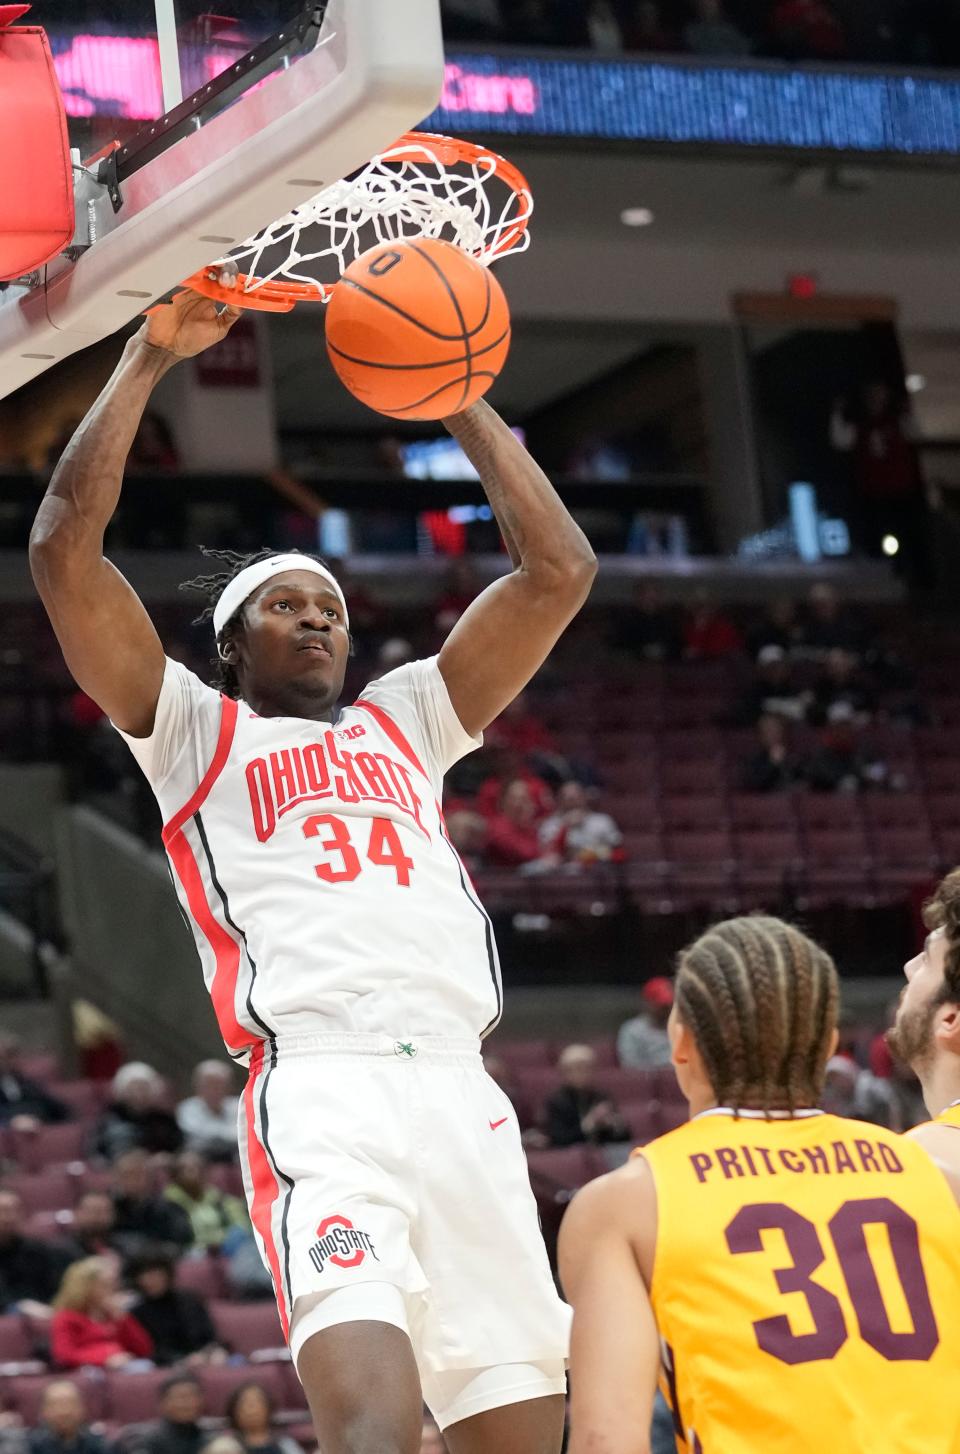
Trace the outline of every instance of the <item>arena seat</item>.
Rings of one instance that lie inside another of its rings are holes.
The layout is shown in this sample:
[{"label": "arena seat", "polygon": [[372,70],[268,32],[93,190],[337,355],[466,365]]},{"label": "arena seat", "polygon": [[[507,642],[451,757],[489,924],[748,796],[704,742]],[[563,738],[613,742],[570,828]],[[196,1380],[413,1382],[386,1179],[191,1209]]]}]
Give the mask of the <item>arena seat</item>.
[{"label": "arena seat", "polygon": [[190,1292],[203,1299],[215,1299],[225,1297],[227,1289],[225,1275],[220,1259],[214,1255],[181,1257],[176,1265],[176,1284],[178,1288]]},{"label": "arena seat", "polygon": [[[46,1388],[52,1383],[62,1380],[65,1375],[61,1373],[46,1373],[42,1374],[19,1375],[3,1382],[3,1396],[22,1418],[28,1427],[38,1424],[41,1404]],[[90,1421],[97,1422],[107,1416],[107,1386],[102,1376],[83,1371],[69,1375],[82,1391]],[[137,1416],[142,1420],[145,1416],[141,1411]]]},{"label": "arena seat", "polygon": [[662,817],[665,826],[669,831],[688,830],[710,830],[724,829],[729,818],[725,801],[722,797],[712,794],[703,796],[664,797],[661,804]]},{"label": "arena seat", "polygon": [[531,1177],[545,1180],[559,1191],[574,1189],[584,1185],[607,1169],[595,1148],[582,1144],[563,1148],[527,1149],[527,1159]]},{"label": "arena seat", "polygon": [[35,1355],[34,1342],[27,1325],[18,1313],[0,1315],[0,1364],[30,1361]]},{"label": "arena seat", "polygon": [[220,1365],[203,1367],[197,1371],[204,1392],[208,1415],[215,1417],[224,1417],[229,1398],[238,1388],[254,1379],[265,1387],[277,1406],[281,1406],[286,1387],[281,1371],[281,1365],[268,1362],[254,1365]]},{"label": "arena seat", "polygon": [[255,1302],[233,1302],[211,1299],[209,1307],[219,1341],[231,1351],[248,1357],[258,1351],[280,1349],[284,1348],[284,1337],[276,1306],[273,1301]]},{"label": "arena seat", "polygon": [[21,1196],[26,1212],[51,1211],[72,1207],[75,1203],[79,1183],[77,1178],[62,1168],[49,1168],[41,1171],[8,1173],[3,1179],[3,1188],[15,1191]]},{"label": "arena seat", "polygon": [[34,1172],[60,1164],[82,1160],[88,1145],[90,1133],[89,1128],[82,1123],[69,1122],[40,1127],[36,1132],[22,1132],[11,1128],[10,1137],[10,1152],[22,1170]]},{"label": "arena seat", "polygon": [[104,1391],[102,1416],[119,1425],[143,1423],[157,1417],[160,1387],[170,1375],[170,1369],[162,1368],[135,1373],[125,1373],[121,1371],[106,1371],[103,1386]]}]

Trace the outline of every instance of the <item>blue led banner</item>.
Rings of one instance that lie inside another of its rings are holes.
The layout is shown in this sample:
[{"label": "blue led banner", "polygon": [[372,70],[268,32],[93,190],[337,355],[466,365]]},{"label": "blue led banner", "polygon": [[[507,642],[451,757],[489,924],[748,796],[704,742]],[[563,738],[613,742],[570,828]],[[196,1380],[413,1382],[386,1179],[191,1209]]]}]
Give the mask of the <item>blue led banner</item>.
[{"label": "blue led banner", "polygon": [[776,66],[703,64],[675,62],[454,53],[449,56],[441,105],[425,123],[427,129],[512,135],[573,137],[655,143],[677,143],[900,155],[948,155],[960,153],[960,81],[935,75],[790,69]]}]

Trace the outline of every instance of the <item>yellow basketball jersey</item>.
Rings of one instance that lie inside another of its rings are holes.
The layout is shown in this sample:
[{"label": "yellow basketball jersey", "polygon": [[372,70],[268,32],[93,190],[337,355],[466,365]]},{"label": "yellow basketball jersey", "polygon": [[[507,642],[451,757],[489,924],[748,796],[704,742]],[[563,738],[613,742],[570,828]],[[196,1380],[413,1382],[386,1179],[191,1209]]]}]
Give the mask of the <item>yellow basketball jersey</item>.
[{"label": "yellow basketball jersey", "polygon": [[663,1346],[666,1387],[681,1444],[698,1454],[960,1454],[960,1212],[945,1179],[922,1148],[880,1127],[812,1112],[776,1119],[719,1109],[707,1112],[642,1149],[656,1180],[658,1227],[651,1295]]},{"label": "yellow basketball jersey", "polygon": [[960,1129],[960,1102],[956,1102],[943,1110],[935,1119],[935,1124],[942,1124]]}]

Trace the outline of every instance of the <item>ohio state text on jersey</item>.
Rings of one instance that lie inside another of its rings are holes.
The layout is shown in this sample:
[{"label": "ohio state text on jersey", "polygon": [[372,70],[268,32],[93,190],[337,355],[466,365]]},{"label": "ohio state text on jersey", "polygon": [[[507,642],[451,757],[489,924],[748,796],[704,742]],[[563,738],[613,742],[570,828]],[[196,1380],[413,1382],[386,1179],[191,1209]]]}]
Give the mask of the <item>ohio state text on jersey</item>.
[{"label": "ohio state text on jersey", "polygon": [[154,789],[165,820],[163,839],[180,905],[193,933],[223,1037],[231,1055],[244,1059],[264,1039],[323,1031],[447,1036],[482,1035],[495,1025],[502,1007],[499,968],[491,924],[446,833],[440,806],[443,774],[482,740],[469,738],[455,715],[435,658],[401,667],[370,686],[330,724],[292,717],[259,718],[247,705],[221,696],[180,664],[168,659],[153,734],[144,740],[123,735]]}]

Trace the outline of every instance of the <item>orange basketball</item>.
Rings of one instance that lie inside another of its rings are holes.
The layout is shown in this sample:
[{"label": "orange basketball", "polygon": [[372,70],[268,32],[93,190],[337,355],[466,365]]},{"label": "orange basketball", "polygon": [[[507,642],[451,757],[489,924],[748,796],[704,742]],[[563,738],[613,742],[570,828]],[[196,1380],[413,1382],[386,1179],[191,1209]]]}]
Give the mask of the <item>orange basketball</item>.
[{"label": "orange basketball", "polygon": [[501,287],[489,271],[452,243],[429,239],[379,245],[362,255],[346,270],[326,312],[326,345],[334,368],[349,391],[375,411],[400,419],[435,420],[460,412],[485,394],[506,362],[511,337],[509,309]]}]

